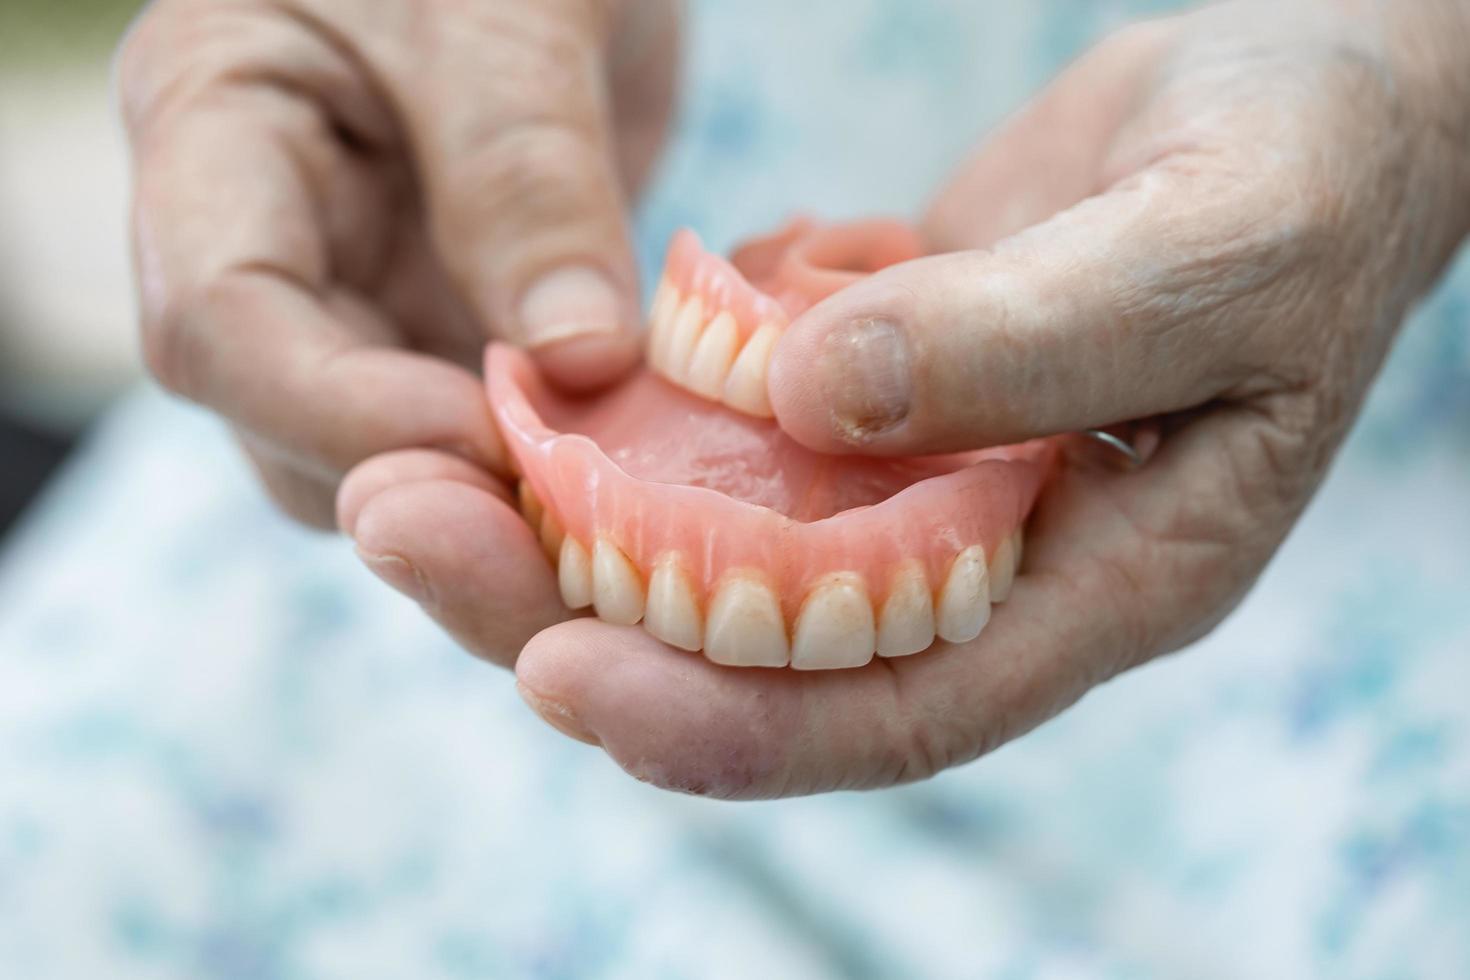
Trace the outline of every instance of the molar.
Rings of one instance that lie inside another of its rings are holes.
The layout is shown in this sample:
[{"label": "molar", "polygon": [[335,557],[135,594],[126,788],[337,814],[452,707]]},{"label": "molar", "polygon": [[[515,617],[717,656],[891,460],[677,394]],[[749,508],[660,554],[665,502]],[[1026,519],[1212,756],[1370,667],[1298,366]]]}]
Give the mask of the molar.
[{"label": "molar", "polygon": [[713,662],[731,666],[751,666],[782,667],[790,661],[790,650],[779,603],[769,587],[754,577],[736,574],[726,578],[717,590],[710,604],[704,639],[705,656]]},{"label": "molar", "polygon": [[967,642],[978,636],[988,621],[990,610],[988,575],[983,546],[975,545],[961,551],[954,561],[940,593],[937,608],[937,632],[940,638],[953,643]]},{"label": "molar", "polygon": [[871,660],[876,644],[873,610],[861,577],[852,571],[832,575],[808,595],[797,617],[791,651],[791,666],[796,669],[830,669],[862,666]]},{"label": "molar", "polygon": [[738,329],[734,317],[727,311],[721,311],[706,327],[693,352],[687,374],[687,384],[690,390],[710,400],[719,400],[735,356],[738,343]]},{"label": "molar", "polygon": [[730,407],[750,415],[765,418],[774,417],[767,393],[768,360],[781,332],[770,323],[761,325],[749,339],[735,360],[724,386],[722,401]]},{"label": "molar", "polygon": [[923,651],[934,643],[936,626],[932,594],[922,567],[918,562],[907,562],[896,572],[891,589],[879,615],[877,638],[877,651],[880,656],[889,657],[905,656]]},{"label": "molar", "polygon": [[690,651],[699,651],[703,640],[703,618],[692,586],[678,556],[673,553],[667,553],[656,559],[649,583],[644,622],[645,630],[667,644]]},{"label": "molar", "polygon": [[562,543],[558,565],[558,581],[563,602],[569,609],[580,610],[592,604],[593,600],[592,576],[590,559],[586,549],[573,537],[567,536]]},{"label": "molar", "polygon": [[606,537],[598,537],[594,544],[591,564],[592,601],[599,619],[617,625],[634,625],[643,617],[645,604],[644,586],[638,571],[624,553]]}]

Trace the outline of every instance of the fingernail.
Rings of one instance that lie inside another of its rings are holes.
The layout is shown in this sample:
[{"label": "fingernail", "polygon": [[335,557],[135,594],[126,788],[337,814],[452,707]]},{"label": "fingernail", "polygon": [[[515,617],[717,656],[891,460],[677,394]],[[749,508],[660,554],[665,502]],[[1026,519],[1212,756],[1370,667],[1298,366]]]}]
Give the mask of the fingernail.
[{"label": "fingernail", "polygon": [[375,575],[401,593],[423,605],[429,605],[433,600],[433,593],[426,579],[418,568],[404,558],[394,555],[376,555],[367,553],[359,549],[358,553],[360,558]]},{"label": "fingernail", "polygon": [[546,274],[526,291],[521,302],[520,315],[528,346],[538,347],[574,338],[616,333],[622,325],[623,306],[619,294],[605,275],[588,266],[568,266]]},{"label": "fingernail", "polygon": [[825,340],[818,366],[834,421],[844,438],[853,443],[864,443],[903,420],[909,412],[912,396],[908,348],[900,330],[893,322],[878,317],[853,320],[845,328],[831,332]]},{"label": "fingernail", "polygon": [[547,723],[569,737],[593,746],[601,747],[600,740],[583,726],[573,710],[560,702],[542,697],[518,681],[516,687],[524,701]]}]

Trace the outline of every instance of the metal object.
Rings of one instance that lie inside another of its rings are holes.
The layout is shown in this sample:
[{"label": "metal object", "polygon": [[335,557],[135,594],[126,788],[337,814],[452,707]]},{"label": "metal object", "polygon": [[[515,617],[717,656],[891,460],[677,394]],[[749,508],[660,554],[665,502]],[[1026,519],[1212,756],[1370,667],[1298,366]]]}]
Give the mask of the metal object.
[{"label": "metal object", "polygon": [[1144,457],[1126,440],[1116,435],[1100,429],[1086,429],[1081,434],[1097,443],[1107,447],[1125,457],[1130,465],[1134,467],[1141,466],[1144,462]]}]

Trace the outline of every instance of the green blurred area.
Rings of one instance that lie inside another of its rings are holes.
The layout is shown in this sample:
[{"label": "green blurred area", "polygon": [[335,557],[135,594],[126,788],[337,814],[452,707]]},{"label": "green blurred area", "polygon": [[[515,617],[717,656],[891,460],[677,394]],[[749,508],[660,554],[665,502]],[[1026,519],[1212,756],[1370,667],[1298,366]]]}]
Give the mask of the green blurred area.
[{"label": "green blurred area", "polygon": [[143,4],[140,0],[0,0],[0,72],[10,74],[20,70],[31,71],[81,66],[108,58],[123,32]]}]

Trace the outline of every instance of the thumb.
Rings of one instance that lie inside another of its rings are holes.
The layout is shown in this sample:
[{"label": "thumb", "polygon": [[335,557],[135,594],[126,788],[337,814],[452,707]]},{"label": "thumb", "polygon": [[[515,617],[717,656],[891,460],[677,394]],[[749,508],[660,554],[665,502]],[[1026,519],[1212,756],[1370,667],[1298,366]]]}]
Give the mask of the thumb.
[{"label": "thumb", "polygon": [[1205,187],[1184,168],[1144,174],[1001,243],[994,250],[957,252],[908,262],[882,271],[826,299],[793,322],[774,351],[769,377],[770,398],[780,426],[796,440],[818,451],[905,454],[958,451],[1151,416],[1198,405],[1242,383],[1250,371],[1250,329],[1258,314],[1254,292],[1281,279],[1271,267],[1284,261],[1259,202],[1227,185]]},{"label": "thumb", "polygon": [[457,284],[493,335],[527,346],[557,383],[574,388],[596,387],[620,376],[637,360],[638,297],[635,265],[631,252],[607,106],[604,54],[610,5],[567,0],[517,0],[425,23],[410,76],[399,86],[436,246]]}]

